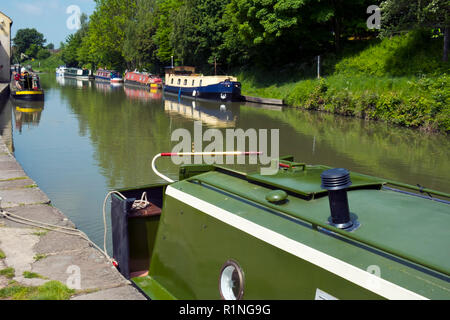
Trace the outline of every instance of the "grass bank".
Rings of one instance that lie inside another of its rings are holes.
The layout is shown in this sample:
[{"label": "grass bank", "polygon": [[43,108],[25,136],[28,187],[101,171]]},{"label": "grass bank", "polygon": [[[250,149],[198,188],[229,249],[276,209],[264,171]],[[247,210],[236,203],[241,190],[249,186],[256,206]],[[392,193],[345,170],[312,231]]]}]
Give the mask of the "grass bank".
[{"label": "grass bank", "polygon": [[243,70],[238,75],[245,95],[282,99],[289,105],[306,109],[376,120],[380,120],[399,125],[419,128],[426,131],[450,133],[450,64],[441,61],[442,45],[442,38],[432,38],[427,32],[416,32],[383,40],[374,39],[365,43],[351,44],[339,57],[331,54],[324,57],[323,76],[320,80],[313,76],[315,67],[312,62],[309,66],[288,66],[282,70],[262,71]]},{"label": "grass bank", "polygon": [[61,54],[59,53],[55,53],[46,59],[40,60],[35,59],[33,60],[28,60],[21,63],[23,66],[31,65],[34,71],[39,72],[46,72],[48,73],[55,72],[56,68],[62,65],[64,65],[64,63],[61,58]]}]

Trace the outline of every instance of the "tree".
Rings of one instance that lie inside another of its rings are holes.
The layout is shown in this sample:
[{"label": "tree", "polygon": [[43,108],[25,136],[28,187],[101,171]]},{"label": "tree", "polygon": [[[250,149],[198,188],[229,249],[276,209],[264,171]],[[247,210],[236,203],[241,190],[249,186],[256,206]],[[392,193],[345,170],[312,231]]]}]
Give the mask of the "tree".
[{"label": "tree", "polygon": [[36,57],[37,59],[42,60],[47,59],[51,55],[49,51],[50,50],[46,48],[42,48],[37,52]]},{"label": "tree", "polygon": [[155,0],[138,0],[137,3],[135,18],[129,20],[127,24],[123,46],[122,50],[123,56],[126,61],[128,69],[134,69],[159,71],[158,65],[158,61],[156,57],[156,53],[157,47],[154,38],[156,31],[156,17],[155,12],[156,4]]},{"label": "tree", "polygon": [[215,58],[222,62],[226,62],[226,56],[222,55],[220,48],[224,40],[224,34],[228,27],[223,18],[226,6],[229,1],[207,0],[185,0],[184,4],[172,16],[172,28],[170,36],[170,44],[174,49],[176,58],[184,64],[189,64],[209,69]]},{"label": "tree", "polygon": [[78,67],[79,63],[77,55],[77,51],[78,49],[81,45],[82,39],[80,34],[79,33],[75,33],[68,36],[66,40],[66,44],[62,52],[61,58],[68,67]]},{"label": "tree", "polygon": [[54,44],[53,43],[49,43],[46,47],[47,49],[52,50],[54,49]]},{"label": "tree", "polygon": [[23,53],[26,55],[30,58],[36,58],[38,51],[42,48],[40,48],[35,44],[31,44],[27,50]]},{"label": "tree", "polygon": [[170,41],[171,34],[173,29],[173,17],[177,12],[183,4],[182,0],[157,0],[156,16],[157,22],[157,29],[154,38],[157,45],[157,49],[156,56],[161,62],[166,64],[171,62],[171,56],[175,56],[175,52]]},{"label": "tree", "polygon": [[43,34],[38,32],[36,29],[32,28],[32,29],[27,28],[25,29],[19,29],[16,34],[15,38],[13,40],[15,46],[16,46],[19,53],[25,53],[32,45],[36,46],[31,51],[37,53],[38,49],[42,48],[46,41]]},{"label": "tree", "polygon": [[136,0],[124,0],[120,1],[114,0],[96,0],[96,8],[94,12],[90,17],[88,32],[86,37],[89,44],[89,55],[97,64],[107,68],[113,68],[119,70],[125,69],[126,63],[122,54],[123,45],[125,37],[125,32],[128,21],[134,17],[136,6]]},{"label": "tree", "polygon": [[387,0],[382,2],[381,6],[382,16],[381,25],[382,29],[381,36],[388,36],[401,31],[420,29],[438,29],[440,33],[444,35],[443,57],[443,61],[448,61],[450,17],[450,1],[446,0],[431,0],[427,1],[417,0]]},{"label": "tree", "polygon": [[[223,50],[228,51],[230,57],[234,56],[238,59],[245,57],[253,63],[257,62],[261,65],[266,65],[268,60],[272,63],[281,64],[292,62],[300,58],[304,59],[331,50],[333,45],[337,52],[341,49],[341,42],[343,38],[366,30],[366,7],[376,1],[370,0],[325,0],[321,1],[311,0],[231,0],[224,15],[225,23],[231,27],[225,32]],[[232,54],[236,51],[240,54]]]}]

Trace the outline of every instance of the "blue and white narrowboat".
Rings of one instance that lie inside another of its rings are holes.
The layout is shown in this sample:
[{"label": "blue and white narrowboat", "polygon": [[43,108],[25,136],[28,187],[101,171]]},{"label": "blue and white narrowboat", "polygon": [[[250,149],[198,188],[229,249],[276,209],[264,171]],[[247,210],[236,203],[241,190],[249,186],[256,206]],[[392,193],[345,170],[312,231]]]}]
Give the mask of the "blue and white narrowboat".
[{"label": "blue and white narrowboat", "polygon": [[214,100],[226,102],[229,101],[242,101],[241,90],[241,84],[238,82],[236,77],[225,75],[204,76],[203,74],[195,74],[195,67],[182,66],[166,67],[164,92],[192,98],[195,99],[201,99]]},{"label": "blue and white narrowboat", "polygon": [[96,81],[100,81],[114,83],[123,83],[123,79],[120,73],[116,71],[112,70],[111,70],[100,69],[95,72],[95,79]]}]

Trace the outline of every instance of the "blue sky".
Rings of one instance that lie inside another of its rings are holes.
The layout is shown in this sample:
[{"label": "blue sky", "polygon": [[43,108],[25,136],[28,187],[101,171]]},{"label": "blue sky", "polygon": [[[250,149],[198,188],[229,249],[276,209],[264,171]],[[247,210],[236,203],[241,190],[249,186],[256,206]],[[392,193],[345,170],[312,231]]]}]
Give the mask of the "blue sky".
[{"label": "blue sky", "polygon": [[78,6],[82,13],[89,15],[95,10],[95,4],[94,0],[0,0],[0,10],[13,20],[12,38],[14,38],[17,30],[25,28],[34,28],[43,33],[47,43],[53,43],[57,49],[60,43],[65,41],[66,37],[70,34],[75,32],[75,29],[70,30],[67,24],[69,19],[69,27],[74,20],[69,18],[75,13],[66,13],[67,9],[72,5]]}]

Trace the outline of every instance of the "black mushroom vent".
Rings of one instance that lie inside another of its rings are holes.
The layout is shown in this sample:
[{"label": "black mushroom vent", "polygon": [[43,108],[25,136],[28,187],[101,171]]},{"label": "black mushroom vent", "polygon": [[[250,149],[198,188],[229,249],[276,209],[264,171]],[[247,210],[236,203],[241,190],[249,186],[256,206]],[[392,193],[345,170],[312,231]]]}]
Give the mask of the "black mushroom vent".
[{"label": "black mushroom vent", "polygon": [[356,229],[359,225],[354,215],[350,214],[347,193],[347,188],[352,184],[349,171],[343,168],[336,168],[324,171],[321,175],[321,187],[326,190],[328,190],[328,195],[331,213],[331,217],[328,219],[330,224],[338,228],[350,231]]}]

